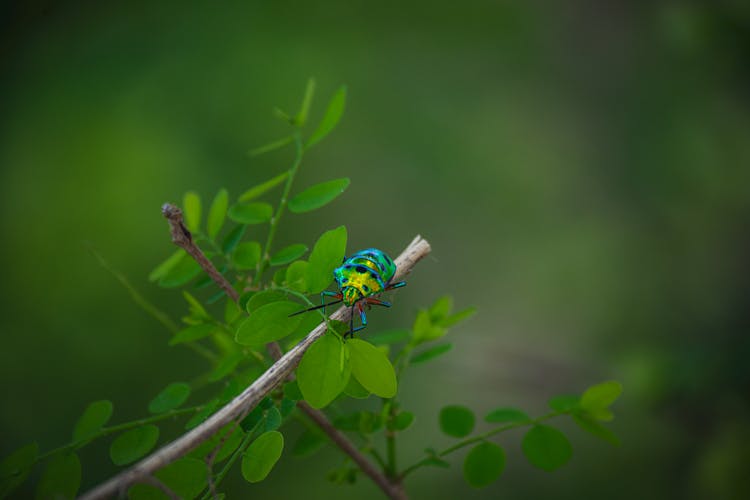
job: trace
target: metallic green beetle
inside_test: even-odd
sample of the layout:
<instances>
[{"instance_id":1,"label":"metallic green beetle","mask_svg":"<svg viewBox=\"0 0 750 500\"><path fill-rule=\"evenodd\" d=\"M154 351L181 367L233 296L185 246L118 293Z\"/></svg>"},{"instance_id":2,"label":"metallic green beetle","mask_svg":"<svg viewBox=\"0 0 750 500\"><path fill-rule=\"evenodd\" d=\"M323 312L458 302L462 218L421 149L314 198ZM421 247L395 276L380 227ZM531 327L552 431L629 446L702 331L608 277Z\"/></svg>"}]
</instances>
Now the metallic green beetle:
<instances>
[{"instance_id":1,"label":"metallic green beetle","mask_svg":"<svg viewBox=\"0 0 750 500\"><path fill-rule=\"evenodd\" d=\"M379 249L370 248L357 252L348 258L344 258L342 265L336 268L333 273L340 292L322 291L321 296L321 305L298 312L297 314L321 308L325 310L326 306L343 302L345 306L351 307L350 330L346 335L353 336L354 332L361 330L367 326L365 307L370 308L372 304L390 308L391 303L379 299L374 296L386 291L405 286L405 281L390 283L396 272L397 266L387 254ZM355 310L359 313L362 325L355 329L353 323ZM324 303L325 297L332 297L338 300L328 303Z\"/></svg>"}]
</instances>

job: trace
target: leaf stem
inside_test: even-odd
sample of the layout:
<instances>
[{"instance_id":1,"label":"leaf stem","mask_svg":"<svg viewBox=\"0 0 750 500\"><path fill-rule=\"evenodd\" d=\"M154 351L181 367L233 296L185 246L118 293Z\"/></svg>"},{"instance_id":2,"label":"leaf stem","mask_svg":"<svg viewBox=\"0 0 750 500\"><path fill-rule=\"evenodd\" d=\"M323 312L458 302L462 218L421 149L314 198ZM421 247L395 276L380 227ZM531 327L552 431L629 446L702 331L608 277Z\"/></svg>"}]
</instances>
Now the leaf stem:
<instances>
[{"instance_id":1,"label":"leaf stem","mask_svg":"<svg viewBox=\"0 0 750 500\"><path fill-rule=\"evenodd\" d=\"M80 440L56 448L42 454L37 457L37 462L57 453L77 449L94 440L114 433L170 418L176 416L197 411L203 408L203 405L186 408L173 410L165 413L128 422L109 427L102 427L98 433Z\"/></svg>"},{"instance_id":2,"label":"leaf stem","mask_svg":"<svg viewBox=\"0 0 750 500\"><path fill-rule=\"evenodd\" d=\"M263 275L270 263L270 252L280 220L283 215L288 203L288 199L292 184L301 163L304 151L299 131L296 131L293 136L296 152L294 161L290 169L278 207L276 212L271 219L267 239L259 262L256 268L256 272L252 284L259 285L262 280Z\"/></svg>"},{"instance_id":3,"label":"leaf stem","mask_svg":"<svg viewBox=\"0 0 750 500\"><path fill-rule=\"evenodd\" d=\"M554 411L534 419L512 423L497 427L486 432L463 440L437 453L434 457L443 457L453 452L472 444L483 441L488 438L503 432L517 428L524 427L530 425L534 425L538 423L561 415L566 415L572 413L569 411ZM423 459L407 468L398 476L403 480L409 474L423 466L427 465Z\"/></svg>"}]
</instances>

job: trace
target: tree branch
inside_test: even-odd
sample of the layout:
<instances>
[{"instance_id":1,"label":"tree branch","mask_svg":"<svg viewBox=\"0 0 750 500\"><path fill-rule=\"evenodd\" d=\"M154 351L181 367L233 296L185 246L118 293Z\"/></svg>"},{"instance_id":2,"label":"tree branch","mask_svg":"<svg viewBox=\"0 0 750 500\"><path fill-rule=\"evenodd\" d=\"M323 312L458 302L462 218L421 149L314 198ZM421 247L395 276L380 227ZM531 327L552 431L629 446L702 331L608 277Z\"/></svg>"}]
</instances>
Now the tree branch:
<instances>
[{"instance_id":1,"label":"tree branch","mask_svg":"<svg viewBox=\"0 0 750 500\"><path fill-rule=\"evenodd\" d=\"M322 322L241 393L201 424L142 460L86 493L80 498L87 500L106 498L114 496L136 482L142 481L156 471L180 458L210 438L226 425L252 409L267 395L286 380L293 372L307 349L326 332L326 323ZM301 409L321 427L331 439L361 467L390 498L403 499L405 495L398 484L393 484L378 471L356 448L347 438L333 427L323 414L302 404ZM192 241L192 236L182 222L182 213L177 207L168 204L163 207L163 213L170 223L173 242L187 251L230 297L236 300L239 295ZM411 271L415 264L432 250L427 241L418 235L395 260L397 270L394 280L400 280ZM349 320L350 308L341 307L331 315L331 319L345 321Z\"/></svg>"}]
</instances>

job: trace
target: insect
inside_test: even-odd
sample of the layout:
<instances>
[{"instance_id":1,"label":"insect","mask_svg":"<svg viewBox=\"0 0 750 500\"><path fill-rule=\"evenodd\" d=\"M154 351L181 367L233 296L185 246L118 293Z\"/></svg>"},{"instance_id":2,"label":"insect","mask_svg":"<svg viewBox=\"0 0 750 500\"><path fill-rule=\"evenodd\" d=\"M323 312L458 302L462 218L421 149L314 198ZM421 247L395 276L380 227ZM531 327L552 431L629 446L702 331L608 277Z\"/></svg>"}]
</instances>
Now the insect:
<instances>
[{"instance_id":1,"label":"insect","mask_svg":"<svg viewBox=\"0 0 750 500\"><path fill-rule=\"evenodd\" d=\"M342 264L333 271L334 278L339 289L339 292L325 291L321 292L321 305L309 308L293 314L291 316L322 308L324 313L327 306L343 302L345 306L351 307L350 328L345 337L350 336L366 327L367 323L365 308L370 309L372 305L391 307L390 303L375 297L380 293L405 286L405 281L390 283L396 272L397 266L385 252L374 248L370 248L357 252L348 258L344 258ZM354 328L354 315L355 311L359 314L361 321L361 326ZM337 299L329 303L325 303L325 297L332 297Z\"/></svg>"}]
</instances>

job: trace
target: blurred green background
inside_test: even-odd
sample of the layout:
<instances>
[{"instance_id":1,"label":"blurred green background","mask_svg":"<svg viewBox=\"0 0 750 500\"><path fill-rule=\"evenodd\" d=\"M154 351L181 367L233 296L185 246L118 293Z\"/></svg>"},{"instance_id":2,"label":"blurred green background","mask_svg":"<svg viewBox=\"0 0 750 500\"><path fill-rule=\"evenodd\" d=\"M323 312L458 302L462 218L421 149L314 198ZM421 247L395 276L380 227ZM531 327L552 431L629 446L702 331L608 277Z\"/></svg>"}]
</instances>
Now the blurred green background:
<instances>
[{"instance_id":1,"label":"blurred green background","mask_svg":"<svg viewBox=\"0 0 750 500\"><path fill-rule=\"evenodd\" d=\"M460 477L461 454L452 457L453 470L426 469L406 483L414 498L749 498L750 339L748 332L750 177L750 9L744 1L666 2L324 2L32 2L4 2L0 8L0 263L0 399L0 456L36 439L44 451L69 441L72 424L89 401L105 398L115 401L115 422L145 415L147 402L170 381L187 380L206 369L205 362L186 349L170 348L163 328L142 312L85 248L91 243L147 297L178 318L186 311L179 293L146 282L148 272L173 251L159 206L194 188L207 200L223 185L234 196L288 166L290 151L249 159L246 150L281 136L287 127L272 116L272 106L295 111L309 75L319 82L313 120L339 83L350 87L347 111L337 130L307 156L295 188L346 175L353 181L346 194L320 212L286 217L277 243L312 242L323 230L346 224L352 249L374 245L396 254L419 232L433 243L433 257L419 265L389 311L372 311L370 330L410 325L416 311L447 291L460 307L476 304L480 314L451 332L454 351L433 364L411 370L400 391L419 424L402 434L400 464L416 461L423 447L449 444L436 425L443 404L466 404L481 412L508 404L543 413L547 397L615 377L626 386L612 426L624 443L615 449L568 426L576 454L567 466L551 474L532 469L519 453L520 432L500 438L510 456L502 480L483 490L472 490ZM329 448L320 457L298 460L285 456L266 482L248 487L235 469L226 484L230 497L289 498L379 498L379 492L365 479L350 487L328 484L324 472L340 464L340 454ZM104 442L83 451L85 489L113 473Z\"/></svg>"}]
</instances>

